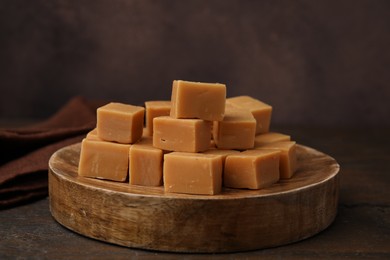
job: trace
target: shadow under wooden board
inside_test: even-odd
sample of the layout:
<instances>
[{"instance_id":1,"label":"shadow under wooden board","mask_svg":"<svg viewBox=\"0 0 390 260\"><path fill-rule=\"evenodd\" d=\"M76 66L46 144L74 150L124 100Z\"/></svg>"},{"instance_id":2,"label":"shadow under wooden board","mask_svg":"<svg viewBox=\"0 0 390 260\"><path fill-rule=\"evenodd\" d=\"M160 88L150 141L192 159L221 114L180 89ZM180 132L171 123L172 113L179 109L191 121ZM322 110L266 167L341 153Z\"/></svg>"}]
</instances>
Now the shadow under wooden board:
<instances>
[{"instance_id":1,"label":"shadow under wooden board","mask_svg":"<svg viewBox=\"0 0 390 260\"><path fill-rule=\"evenodd\" d=\"M337 211L339 183L339 165L332 157L308 147L297 144L298 162L298 170L290 180L282 180L268 188L257 190L233 189L224 188L221 194L211 196L165 193L163 187L146 187L82 177L77 174L80 152L80 143L63 148L53 154L49 162L49 192L51 213L58 222L71 230L91 238L128 247L173 252L207 252L211 253L244 251L279 246L305 239L327 228L335 218Z\"/></svg>"}]
</instances>

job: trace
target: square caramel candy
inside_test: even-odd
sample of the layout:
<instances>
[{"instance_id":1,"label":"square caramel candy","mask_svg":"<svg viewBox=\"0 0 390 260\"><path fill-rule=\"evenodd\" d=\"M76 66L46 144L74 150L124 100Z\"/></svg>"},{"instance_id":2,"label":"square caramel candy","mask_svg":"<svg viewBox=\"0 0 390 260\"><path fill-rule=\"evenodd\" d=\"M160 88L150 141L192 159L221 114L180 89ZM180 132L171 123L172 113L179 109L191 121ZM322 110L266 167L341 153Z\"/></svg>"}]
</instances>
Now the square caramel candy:
<instances>
[{"instance_id":1,"label":"square caramel candy","mask_svg":"<svg viewBox=\"0 0 390 260\"><path fill-rule=\"evenodd\" d=\"M126 144L130 144L134 143L140 139L143 133L144 113L145 110L144 107L136 106L129 105L120 103L110 103L97 109L97 133L99 138L106 141L111 141Z\"/></svg>"},{"instance_id":2,"label":"square caramel candy","mask_svg":"<svg viewBox=\"0 0 390 260\"><path fill-rule=\"evenodd\" d=\"M224 168L225 161L227 156L233 154L239 154L240 152L241 151L234 150L216 149L211 149L204 152L202 153L206 154L210 154L217 155L221 156L222 160L223 168Z\"/></svg>"},{"instance_id":3,"label":"square caramel candy","mask_svg":"<svg viewBox=\"0 0 390 260\"><path fill-rule=\"evenodd\" d=\"M94 129L87 133L86 137L85 138L89 140L101 140L97 135L97 130L95 127Z\"/></svg>"},{"instance_id":4,"label":"square caramel candy","mask_svg":"<svg viewBox=\"0 0 390 260\"><path fill-rule=\"evenodd\" d=\"M261 150L249 150L236 154L228 155L225 162L224 175L224 186L232 188L260 189L263 188L268 187L275 183L279 180L279 164L280 152L275 150L267 150L263 149Z\"/></svg>"},{"instance_id":5,"label":"square caramel candy","mask_svg":"<svg viewBox=\"0 0 390 260\"><path fill-rule=\"evenodd\" d=\"M229 98L228 97L227 102L236 106L242 108L250 110L256 120L257 124L256 129L256 134L259 134L269 132L270 125L271 121L272 110L272 106L251 97L247 96L238 96L236 97Z\"/></svg>"},{"instance_id":6,"label":"square caramel candy","mask_svg":"<svg viewBox=\"0 0 390 260\"><path fill-rule=\"evenodd\" d=\"M277 150L281 152L280 157L280 178L283 179L288 179L292 177L295 172L297 168L296 142L292 141L286 141L282 142L278 142L266 144L256 149L272 149Z\"/></svg>"},{"instance_id":7,"label":"square caramel candy","mask_svg":"<svg viewBox=\"0 0 390 260\"><path fill-rule=\"evenodd\" d=\"M223 119L224 115L226 96L226 85L217 83L210 83L192 82L179 80L175 80L173 83L171 101L172 105L170 113L170 116L176 118L196 118L211 121L220 121Z\"/></svg>"},{"instance_id":8,"label":"square caramel candy","mask_svg":"<svg viewBox=\"0 0 390 260\"><path fill-rule=\"evenodd\" d=\"M151 137L153 134L153 120L155 117L164 116L169 116L170 114L171 106L171 102L169 101L146 101L145 104L146 113L145 114L145 122L147 130L147 132Z\"/></svg>"},{"instance_id":9,"label":"square caramel candy","mask_svg":"<svg viewBox=\"0 0 390 260\"><path fill-rule=\"evenodd\" d=\"M130 150L129 159L129 183L133 185L150 186L162 186L163 170L163 150L153 147L152 143L147 140L144 143L142 141L131 146Z\"/></svg>"},{"instance_id":10,"label":"square caramel candy","mask_svg":"<svg viewBox=\"0 0 390 260\"><path fill-rule=\"evenodd\" d=\"M216 145L218 149L235 149L242 150L249 149L254 147L254 142L256 127L256 121L253 116L249 110L237 108L227 104L226 107L224 120L220 121L213 121L213 138Z\"/></svg>"},{"instance_id":11,"label":"square caramel candy","mask_svg":"<svg viewBox=\"0 0 390 260\"><path fill-rule=\"evenodd\" d=\"M213 195L221 192L222 184L222 160L221 156L208 154L194 153L174 152L164 155L164 164L163 168L164 174L164 190L167 192L194 194L207 195Z\"/></svg>"},{"instance_id":12,"label":"square caramel candy","mask_svg":"<svg viewBox=\"0 0 390 260\"><path fill-rule=\"evenodd\" d=\"M154 128L153 139L153 146L164 150L184 152L199 152L208 150L210 148L211 136L211 122L198 119L177 119L167 116L163 117L156 117L153 121Z\"/></svg>"},{"instance_id":13,"label":"square caramel candy","mask_svg":"<svg viewBox=\"0 0 390 260\"><path fill-rule=\"evenodd\" d=\"M129 153L130 145L97 140L83 139L81 147L81 151L78 172L80 176L117 181L122 182L126 181L128 175Z\"/></svg>"},{"instance_id":14,"label":"square caramel candy","mask_svg":"<svg viewBox=\"0 0 390 260\"><path fill-rule=\"evenodd\" d=\"M280 133L274 132L267 132L269 133L260 134L255 136L255 147L259 147L263 145L276 142L289 141L291 140L291 136Z\"/></svg>"}]
</instances>

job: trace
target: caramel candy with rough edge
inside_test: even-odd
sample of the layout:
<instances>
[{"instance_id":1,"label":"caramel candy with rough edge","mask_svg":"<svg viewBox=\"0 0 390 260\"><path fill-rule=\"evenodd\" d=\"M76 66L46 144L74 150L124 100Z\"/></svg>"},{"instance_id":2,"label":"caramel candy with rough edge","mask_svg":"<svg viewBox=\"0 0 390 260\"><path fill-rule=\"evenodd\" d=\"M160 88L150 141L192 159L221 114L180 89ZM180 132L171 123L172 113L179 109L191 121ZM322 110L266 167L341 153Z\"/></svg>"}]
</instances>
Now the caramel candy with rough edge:
<instances>
[{"instance_id":1,"label":"caramel candy with rough edge","mask_svg":"<svg viewBox=\"0 0 390 260\"><path fill-rule=\"evenodd\" d=\"M145 117L145 123L147 130L147 134L151 136L153 135L153 120L155 117L164 116L168 116L170 115L171 103L170 101L148 101L146 102L145 103L145 110L146 108Z\"/></svg>"},{"instance_id":2,"label":"caramel candy with rough edge","mask_svg":"<svg viewBox=\"0 0 390 260\"><path fill-rule=\"evenodd\" d=\"M196 118L211 121L220 121L223 119L224 115L226 96L226 85L217 83L210 83L192 82L179 80L175 80L173 83L171 101L172 106L171 107L170 116L176 118Z\"/></svg>"},{"instance_id":3,"label":"caramel candy with rough edge","mask_svg":"<svg viewBox=\"0 0 390 260\"><path fill-rule=\"evenodd\" d=\"M228 98L226 102L241 108L250 110L256 120L257 124L256 129L256 134L259 134L269 132L270 125L271 121L272 110L272 106L269 105L263 102L253 98L249 96L238 96L236 97Z\"/></svg>"},{"instance_id":4,"label":"caramel candy with rough edge","mask_svg":"<svg viewBox=\"0 0 390 260\"><path fill-rule=\"evenodd\" d=\"M164 155L164 164L163 168L164 174L164 188L166 192L185 193L190 194L213 195L221 192L222 184L222 160L221 156L208 154L194 153L174 152Z\"/></svg>"},{"instance_id":5,"label":"caramel candy with rough edge","mask_svg":"<svg viewBox=\"0 0 390 260\"><path fill-rule=\"evenodd\" d=\"M177 119L167 116L165 117L156 117L153 121L154 126L153 141L153 146L164 150L186 152L199 152L207 150L210 148L211 136L211 122L198 119Z\"/></svg>"},{"instance_id":6,"label":"caramel candy with rough edge","mask_svg":"<svg viewBox=\"0 0 390 260\"><path fill-rule=\"evenodd\" d=\"M147 144L149 142L140 142L131 146L130 150L129 171L129 183L133 185L150 186L162 186L163 168L163 150L153 147L151 143Z\"/></svg>"},{"instance_id":7,"label":"caramel candy with rough edge","mask_svg":"<svg viewBox=\"0 0 390 260\"><path fill-rule=\"evenodd\" d=\"M277 150L281 152L280 159L280 178L283 179L287 179L291 178L297 169L297 163L296 146L296 142L292 141L285 141L283 142L278 142L266 144L260 147L256 148L257 149L273 149Z\"/></svg>"},{"instance_id":8,"label":"caramel candy with rough edge","mask_svg":"<svg viewBox=\"0 0 390 260\"><path fill-rule=\"evenodd\" d=\"M97 130L95 127L94 129L87 133L86 137L85 138L89 140L101 140L97 135Z\"/></svg>"},{"instance_id":9,"label":"caramel candy with rough edge","mask_svg":"<svg viewBox=\"0 0 390 260\"><path fill-rule=\"evenodd\" d=\"M233 150L215 149L211 149L204 152L202 153L206 154L210 154L217 155L221 156L223 165L223 169L224 167L225 161L227 156L233 154L239 154L240 152L241 151Z\"/></svg>"},{"instance_id":10,"label":"caramel candy with rough edge","mask_svg":"<svg viewBox=\"0 0 390 260\"><path fill-rule=\"evenodd\" d=\"M213 138L217 148L222 149L237 149L241 150L250 149L254 147L254 142L256 127L256 121L250 111L246 109L241 109L228 104L226 104L225 116L222 121L214 121L213 128Z\"/></svg>"},{"instance_id":11,"label":"caramel candy with rough edge","mask_svg":"<svg viewBox=\"0 0 390 260\"><path fill-rule=\"evenodd\" d=\"M83 139L82 144L78 172L80 176L124 182L128 177L129 153L130 145L96 140Z\"/></svg>"},{"instance_id":12,"label":"caramel candy with rough edge","mask_svg":"<svg viewBox=\"0 0 390 260\"><path fill-rule=\"evenodd\" d=\"M120 143L129 144L134 143L140 139L143 133L144 111L145 111L144 107L135 106L119 103L115 103L113 102L108 104L97 109L97 133L99 138L106 141L112 141Z\"/></svg>"},{"instance_id":13,"label":"caramel candy with rough edge","mask_svg":"<svg viewBox=\"0 0 390 260\"><path fill-rule=\"evenodd\" d=\"M225 162L224 175L224 186L232 188L260 189L270 186L278 181L280 177L279 172L280 151L272 150L258 149L260 150L249 150L236 154L228 155Z\"/></svg>"}]
</instances>

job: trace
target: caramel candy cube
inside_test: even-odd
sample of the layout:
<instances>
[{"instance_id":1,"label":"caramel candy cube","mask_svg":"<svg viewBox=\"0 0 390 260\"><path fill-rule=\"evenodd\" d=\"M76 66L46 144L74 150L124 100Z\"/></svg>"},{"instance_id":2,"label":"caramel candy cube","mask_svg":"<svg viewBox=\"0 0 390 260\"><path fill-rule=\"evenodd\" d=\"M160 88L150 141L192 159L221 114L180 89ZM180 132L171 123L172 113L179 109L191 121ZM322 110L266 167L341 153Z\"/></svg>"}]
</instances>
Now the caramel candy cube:
<instances>
[{"instance_id":1,"label":"caramel candy cube","mask_svg":"<svg viewBox=\"0 0 390 260\"><path fill-rule=\"evenodd\" d=\"M221 192L222 182L222 161L221 156L208 154L194 153L173 152L164 155L164 164L163 168L164 174L164 190L167 192L207 195L213 195Z\"/></svg>"},{"instance_id":2,"label":"caramel candy cube","mask_svg":"<svg viewBox=\"0 0 390 260\"><path fill-rule=\"evenodd\" d=\"M256 129L256 134L259 134L269 132L270 125L272 112L272 106L251 97L247 96L238 96L236 97L229 98L228 97L227 102L232 104L238 107L250 110L256 120L257 124Z\"/></svg>"},{"instance_id":3,"label":"caramel candy cube","mask_svg":"<svg viewBox=\"0 0 390 260\"><path fill-rule=\"evenodd\" d=\"M78 173L81 176L124 182L127 178L128 174L129 154L130 145L116 143L96 140L83 139L82 143Z\"/></svg>"},{"instance_id":4,"label":"caramel candy cube","mask_svg":"<svg viewBox=\"0 0 390 260\"><path fill-rule=\"evenodd\" d=\"M279 164L280 152L275 150L267 150L263 149L261 150L249 150L236 154L228 155L225 162L224 175L224 186L234 188L261 189L270 186L279 180Z\"/></svg>"},{"instance_id":5,"label":"caramel candy cube","mask_svg":"<svg viewBox=\"0 0 390 260\"><path fill-rule=\"evenodd\" d=\"M214 121L213 128L213 138L217 148L222 149L235 149L242 150L249 149L254 147L254 142L256 127L256 121L250 111L245 109L236 108L226 104L226 113L224 119L221 121Z\"/></svg>"},{"instance_id":6,"label":"caramel candy cube","mask_svg":"<svg viewBox=\"0 0 390 260\"><path fill-rule=\"evenodd\" d=\"M172 104L170 116L176 118L197 118L212 121L220 121L223 119L224 115L226 96L226 85L217 83L208 83L192 82L179 80L175 80L173 83L171 100Z\"/></svg>"},{"instance_id":7,"label":"caramel candy cube","mask_svg":"<svg viewBox=\"0 0 390 260\"><path fill-rule=\"evenodd\" d=\"M153 146L164 150L184 152L201 152L209 149L211 140L211 122L198 119L177 119L168 116L164 117L156 117L153 122L154 126L153 142Z\"/></svg>"},{"instance_id":8,"label":"caramel candy cube","mask_svg":"<svg viewBox=\"0 0 390 260\"><path fill-rule=\"evenodd\" d=\"M280 157L280 178L283 179L288 179L292 177L295 172L297 168L296 142L292 141L286 141L282 142L278 142L266 144L256 149L272 149L277 150L281 152Z\"/></svg>"},{"instance_id":9,"label":"caramel candy cube","mask_svg":"<svg viewBox=\"0 0 390 260\"><path fill-rule=\"evenodd\" d=\"M93 140L101 140L97 135L97 130L95 127L94 129L87 133L86 138L86 139Z\"/></svg>"},{"instance_id":10,"label":"caramel candy cube","mask_svg":"<svg viewBox=\"0 0 390 260\"><path fill-rule=\"evenodd\" d=\"M145 122L147 130L149 130L147 132L151 137L153 134L153 120L155 117L164 116L168 116L170 115L171 103L170 101L146 101L145 104L146 111L145 118Z\"/></svg>"},{"instance_id":11,"label":"caramel candy cube","mask_svg":"<svg viewBox=\"0 0 390 260\"><path fill-rule=\"evenodd\" d=\"M269 133L260 134L255 136L255 147L259 147L263 145L276 142L289 141L291 140L291 136L280 133L274 132L267 132Z\"/></svg>"},{"instance_id":12,"label":"caramel candy cube","mask_svg":"<svg viewBox=\"0 0 390 260\"><path fill-rule=\"evenodd\" d=\"M134 143L140 139L142 135L143 131L144 113L145 109L143 107L135 106L119 103L110 103L97 109L97 133L99 138L106 141L112 141L120 143L129 144Z\"/></svg>"},{"instance_id":13,"label":"caramel candy cube","mask_svg":"<svg viewBox=\"0 0 390 260\"><path fill-rule=\"evenodd\" d=\"M140 142L131 146L130 151L129 183L133 185L150 186L161 186L163 173L162 169L163 165L163 150L153 147L151 143L149 144L144 143Z\"/></svg>"},{"instance_id":14,"label":"caramel candy cube","mask_svg":"<svg viewBox=\"0 0 390 260\"><path fill-rule=\"evenodd\" d=\"M225 161L227 156L233 154L239 154L240 152L236 150L232 150L216 149L211 149L204 152L202 153L206 154L210 154L217 155L221 156L222 160L223 167L224 167Z\"/></svg>"}]
</instances>

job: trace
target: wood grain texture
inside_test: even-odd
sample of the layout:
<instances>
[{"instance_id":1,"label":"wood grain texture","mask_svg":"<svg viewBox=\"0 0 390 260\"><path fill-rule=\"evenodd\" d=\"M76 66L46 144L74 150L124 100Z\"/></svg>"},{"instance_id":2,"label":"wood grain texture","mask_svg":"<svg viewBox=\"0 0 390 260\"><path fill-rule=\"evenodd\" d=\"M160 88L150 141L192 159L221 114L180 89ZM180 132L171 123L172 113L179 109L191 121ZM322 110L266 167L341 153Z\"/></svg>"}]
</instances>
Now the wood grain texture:
<instances>
[{"instance_id":1,"label":"wood grain texture","mask_svg":"<svg viewBox=\"0 0 390 260\"><path fill-rule=\"evenodd\" d=\"M129 247L166 251L185 252L232 252L272 247L298 241L316 234L330 225L336 216L338 199L339 166L335 160L327 155L307 147L298 145L298 170L292 179L281 181L267 189L253 190L224 189L221 195L206 196L164 193L163 187L145 187L131 186L126 183L118 183L80 177L76 174L80 152L80 145L76 144L62 149L54 153L49 162L49 185L50 209L53 216L59 223L80 234L100 240Z\"/></svg>"}]
</instances>

